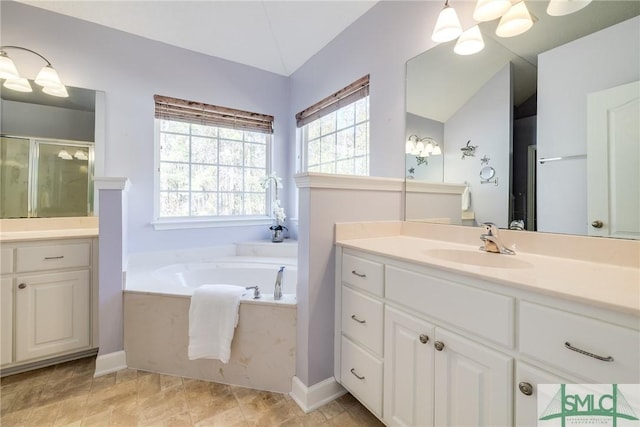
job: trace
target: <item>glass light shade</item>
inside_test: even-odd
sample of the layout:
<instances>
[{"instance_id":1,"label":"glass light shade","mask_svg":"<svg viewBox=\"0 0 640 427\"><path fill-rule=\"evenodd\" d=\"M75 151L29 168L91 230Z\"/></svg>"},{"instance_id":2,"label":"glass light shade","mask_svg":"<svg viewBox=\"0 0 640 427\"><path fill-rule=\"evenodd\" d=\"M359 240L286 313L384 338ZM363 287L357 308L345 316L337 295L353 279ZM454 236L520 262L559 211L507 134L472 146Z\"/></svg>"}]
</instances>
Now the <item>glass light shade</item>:
<instances>
[{"instance_id":1,"label":"glass light shade","mask_svg":"<svg viewBox=\"0 0 640 427\"><path fill-rule=\"evenodd\" d=\"M429 140L425 146L425 152L431 154L433 151L434 150L434 146L432 142L430 141Z\"/></svg>"},{"instance_id":2,"label":"glass light shade","mask_svg":"<svg viewBox=\"0 0 640 427\"><path fill-rule=\"evenodd\" d=\"M439 15L433 32L431 38L435 42L446 42L457 38L462 32L462 30L460 22L454 8L447 5L445 5Z\"/></svg>"},{"instance_id":3,"label":"glass light shade","mask_svg":"<svg viewBox=\"0 0 640 427\"><path fill-rule=\"evenodd\" d=\"M65 160L71 160L72 158L72 157L66 150L62 150L58 153L58 157Z\"/></svg>"},{"instance_id":4,"label":"glass light shade","mask_svg":"<svg viewBox=\"0 0 640 427\"><path fill-rule=\"evenodd\" d=\"M435 145L435 146L432 153L430 154L435 155L441 155L442 153L440 148L439 145Z\"/></svg>"},{"instance_id":5,"label":"glass light shade","mask_svg":"<svg viewBox=\"0 0 640 427\"><path fill-rule=\"evenodd\" d=\"M19 78L15 79L7 79L3 85L5 88L21 92L32 92L32 88L26 78Z\"/></svg>"},{"instance_id":6,"label":"glass light shade","mask_svg":"<svg viewBox=\"0 0 640 427\"><path fill-rule=\"evenodd\" d=\"M47 87L57 87L62 86L62 83L55 69L54 69L49 65L45 65L40 71L36 77L35 83L46 88Z\"/></svg>"},{"instance_id":7,"label":"glass light shade","mask_svg":"<svg viewBox=\"0 0 640 427\"><path fill-rule=\"evenodd\" d=\"M473 15L474 20L482 22L497 19L505 13L511 8L512 4L510 0L477 0Z\"/></svg>"},{"instance_id":8,"label":"glass light shade","mask_svg":"<svg viewBox=\"0 0 640 427\"><path fill-rule=\"evenodd\" d=\"M405 146L405 153L407 154L411 154L413 151L415 147L413 143L414 142L408 141L407 142Z\"/></svg>"},{"instance_id":9,"label":"glass light shade","mask_svg":"<svg viewBox=\"0 0 640 427\"><path fill-rule=\"evenodd\" d=\"M87 155L84 151L80 150L78 150L74 153L73 157L79 160L83 160L84 161L88 160L88 156Z\"/></svg>"},{"instance_id":10,"label":"glass light shade","mask_svg":"<svg viewBox=\"0 0 640 427\"><path fill-rule=\"evenodd\" d=\"M419 141L416 144L416 151L420 152L421 154L424 151L425 147L423 142Z\"/></svg>"},{"instance_id":11,"label":"glass light shade","mask_svg":"<svg viewBox=\"0 0 640 427\"><path fill-rule=\"evenodd\" d=\"M12 60L3 52L0 56L0 79L19 79L20 77L16 67Z\"/></svg>"},{"instance_id":12,"label":"glass light shade","mask_svg":"<svg viewBox=\"0 0 640 427\"><path fill-rule=\"evenodd\" d=\"M62 97L68 97L69 95L64 85L59 85L61 86L53 87L45 87L41 90L45 93L53 96Z\"/></svg>"},{"instance_id":13,"label":"glass light shade","mask_svg":"<svg viewBox=\"0 0 640 427\"><path fill-rule=\"evenodd\" d=\"M551 0L547 8L547 13L552 16L562 16L570 14L578 11L587 6L592 0Z\"/></svg>"},{"instance_id":14,"label":"glass light shade","mask_svg":"<svg viewBox=\"0 0 640 427\"><path fill-rule=\"evenodd\" d=\"M469 55L474 54L482 50L485 46L482 35L478 26L477 25L465 31L459 38L454 48L454 52L459 55Z\"/></svg>"},{"instance_id":15,"label":"glass light shade","mask_svg":"<svg viewBox=\"0 0 640 427\"><path fill-rule=\"evenodd\" d=\"M525 32L531 28L533 24L533 21L524 1L520 1L519 3L514 4L508 12L503 15L496 30L496 35L503 37L511 37L516 36Z\"/></svg>"}]
</instances>

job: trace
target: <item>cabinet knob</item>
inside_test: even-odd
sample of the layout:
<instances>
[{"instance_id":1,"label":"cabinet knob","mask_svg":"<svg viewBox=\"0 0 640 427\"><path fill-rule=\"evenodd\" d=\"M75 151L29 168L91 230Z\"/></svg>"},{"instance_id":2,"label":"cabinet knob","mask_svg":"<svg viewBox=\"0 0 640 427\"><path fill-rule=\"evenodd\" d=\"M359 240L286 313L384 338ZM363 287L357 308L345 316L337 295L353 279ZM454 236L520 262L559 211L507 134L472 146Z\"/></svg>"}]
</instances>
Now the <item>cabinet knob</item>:
<instances>
[{"instance_id":1,"label":"cabinet knob","mask_svg":"<svg viewBox=\"0 0 640 427\"><path fill-rule=\"evenodd\" d=\"M598 229L603 227L603 221L599 220L596 220L591 223L592 227L597 228L599 228Z\"/></svg>"},{"instance_id":2,"label":"cabinet knob","mask_svg":"<svg viewBox=\"0 0 640 427\"><path fill-rule=\"evenodd\" d=\"M18 286L19 289L24 289L28 286L24 283L20 283Z\"/></svg>"},{"instance_id":3,"label":"cabinet knob","mask_svg":"<svg viewBox=\"0 0 640 427\"><path fill-rule=\"evenodd\" d=\"M533 393L533 388L531 384L526 382L520 382L518 386L520 391L525 395L527 396L531 396Z\"/></svg>"},{"instance_id":4,"label":"cabinet knob","mask_svg":"<svg viewBox=\"0 0 640 427\"><path fill-rule=\"evenodd\" d=\"M423 334L422 333L419 337L420 342L424 344L426 344L428 342L429 338L427 335Z\"/></svg>"},{"instance_id":5,"label":"cabinet knob","mask_svg":"<svg viewBox=\"0 0 640 427\"><path fill-rule=\"evenodd\" d=\"M437 351L441 351L443 350L445 346L443 342L439 341L436 341L434 344L435 347Z\"/></svg>"}]
</instances>

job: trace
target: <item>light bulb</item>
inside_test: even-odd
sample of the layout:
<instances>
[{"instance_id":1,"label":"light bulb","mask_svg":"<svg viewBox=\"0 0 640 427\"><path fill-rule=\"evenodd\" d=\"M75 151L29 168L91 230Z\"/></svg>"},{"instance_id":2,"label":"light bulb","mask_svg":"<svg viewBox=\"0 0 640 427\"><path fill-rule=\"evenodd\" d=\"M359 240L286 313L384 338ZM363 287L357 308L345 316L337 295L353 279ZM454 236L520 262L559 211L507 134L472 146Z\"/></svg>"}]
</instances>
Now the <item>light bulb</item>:
<instances>
[{"instance_id":1,"label":"light bulb","mask_svg":"<svg viewBox=\"0 0 640 427\"><path fill-rule=\"evenodd\" d=\"M492 20L500 17L510 9L512 4L510 0L478 0L475 7L473 15L474 20L482 22Z\"/></svg>"},{"instance_id":2,"label":"light bulb","mask_svg":"<svg viewBox=\"0 0 640 427\"><path fill-rule=\"evenodd\" d=\"M482 50L485 46L482 35L478 26L477 25L465 31L459 38L454 48L454 52L459 55L469 55L474 54Z\"/></svg>"},{"instance_id":3,"label":"light bulb","mask_svg":"<svg viewBox=\"0 0 640 427\"><path fill-rule=\"evenodd\" d=\"M496 35L503 37L511 37L516 36L525 32L532 27L533 21L524 1L520 1L519 3L514 4L508 12L503 15L496 30Z\"/></svg>"},{"instance_id":4,"label":"light bulb","mask_svg":"<svg viewBox=\"0 0 640 427\"><path fill-rule=\"evenodd\" d=\"M439 15L433 32L431 38L434 42L446 42L457 38L462 32L462 30L460 22L454 8L450 7L446 2L445 6L442 10Z\"/></svg>"}]
</instances>

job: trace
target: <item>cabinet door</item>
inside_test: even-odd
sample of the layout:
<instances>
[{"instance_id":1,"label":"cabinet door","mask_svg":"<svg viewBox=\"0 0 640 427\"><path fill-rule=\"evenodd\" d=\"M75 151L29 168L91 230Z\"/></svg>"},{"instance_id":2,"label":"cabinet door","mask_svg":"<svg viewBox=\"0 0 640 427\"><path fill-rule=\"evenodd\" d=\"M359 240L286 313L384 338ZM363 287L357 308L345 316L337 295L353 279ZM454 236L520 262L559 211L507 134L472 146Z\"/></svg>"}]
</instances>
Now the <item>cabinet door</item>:
<instances>
[{"instance_id":1,"label":"cabinet door","mask_svg":"<svg viewBox=\"0 0 640 427\"><path fill-rule=\"evenodd\" d=\"M435 354L435 426L505 426L512 425L512 392L513 364L512 358L442 329L436 329Z\"/></svg>"},{"instance_id":2,"label":"cabinet door","mask_svg":"<svg viewBox=\"0 0 640 427\"><path fill-rule=\"evenodd\" d=\"M384 420L387 425L410 426L433 426L433 412L434 326L428 323L389 307L385 307L385 316L384 409Z\"/></svg>"},{"instance_id":3,"label":"cabinet door","mask_svg":"<svg viewBox=\"0 0 640 427\"><path fill-rule=\"evenodd\" d=\"M17 276L16 303L16 361L22 361L83 348L89 346L90 316L90 303L89 270L36 275Z\"/></svg>"},{"instance_id":4,"label":"cabinet door","mask_svg":"<svg viewBox=\"0 0 640 427\"><path fill-rule=\"evenodd\" d=\"M0 286L0 320L1 324L0 329L0 365L4 365L12 362L12 354L13 350L12 346L13 340L13 283L12 278L2 278Z\"/></svg>"},{"instance_id":5,"label":"cabinet door","mask_svg":"<svg viewBox=\"0 0 640 427\"><path fill-rule=\"evenodd\" d=\"M534 427L538 425L537 414L538 384L563 384L572 383L572 381L566 379L547 372L535 367L518 361L516 369L515 384L515 425L519 427Z\"/></svg>"}]
</instances>

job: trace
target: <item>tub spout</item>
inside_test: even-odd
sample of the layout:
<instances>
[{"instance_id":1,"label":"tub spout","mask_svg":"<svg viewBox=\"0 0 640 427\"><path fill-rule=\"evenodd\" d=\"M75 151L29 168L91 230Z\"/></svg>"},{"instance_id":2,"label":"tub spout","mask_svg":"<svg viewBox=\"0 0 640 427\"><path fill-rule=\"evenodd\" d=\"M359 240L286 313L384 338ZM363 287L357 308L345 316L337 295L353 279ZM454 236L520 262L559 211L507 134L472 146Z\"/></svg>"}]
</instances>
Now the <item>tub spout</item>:
<instances>
[{"instance_id":1,"label":"tub spout","mask_svg":"<svg viewBox=\"0 0 640 427\"><path fill-rule=\"evenodd\" d=\"M274 288L274 300L280 300L282 297L282 278L284 271L285 267L281 266L277 274L276 280Z\"/></svg>"}]
</instances>

